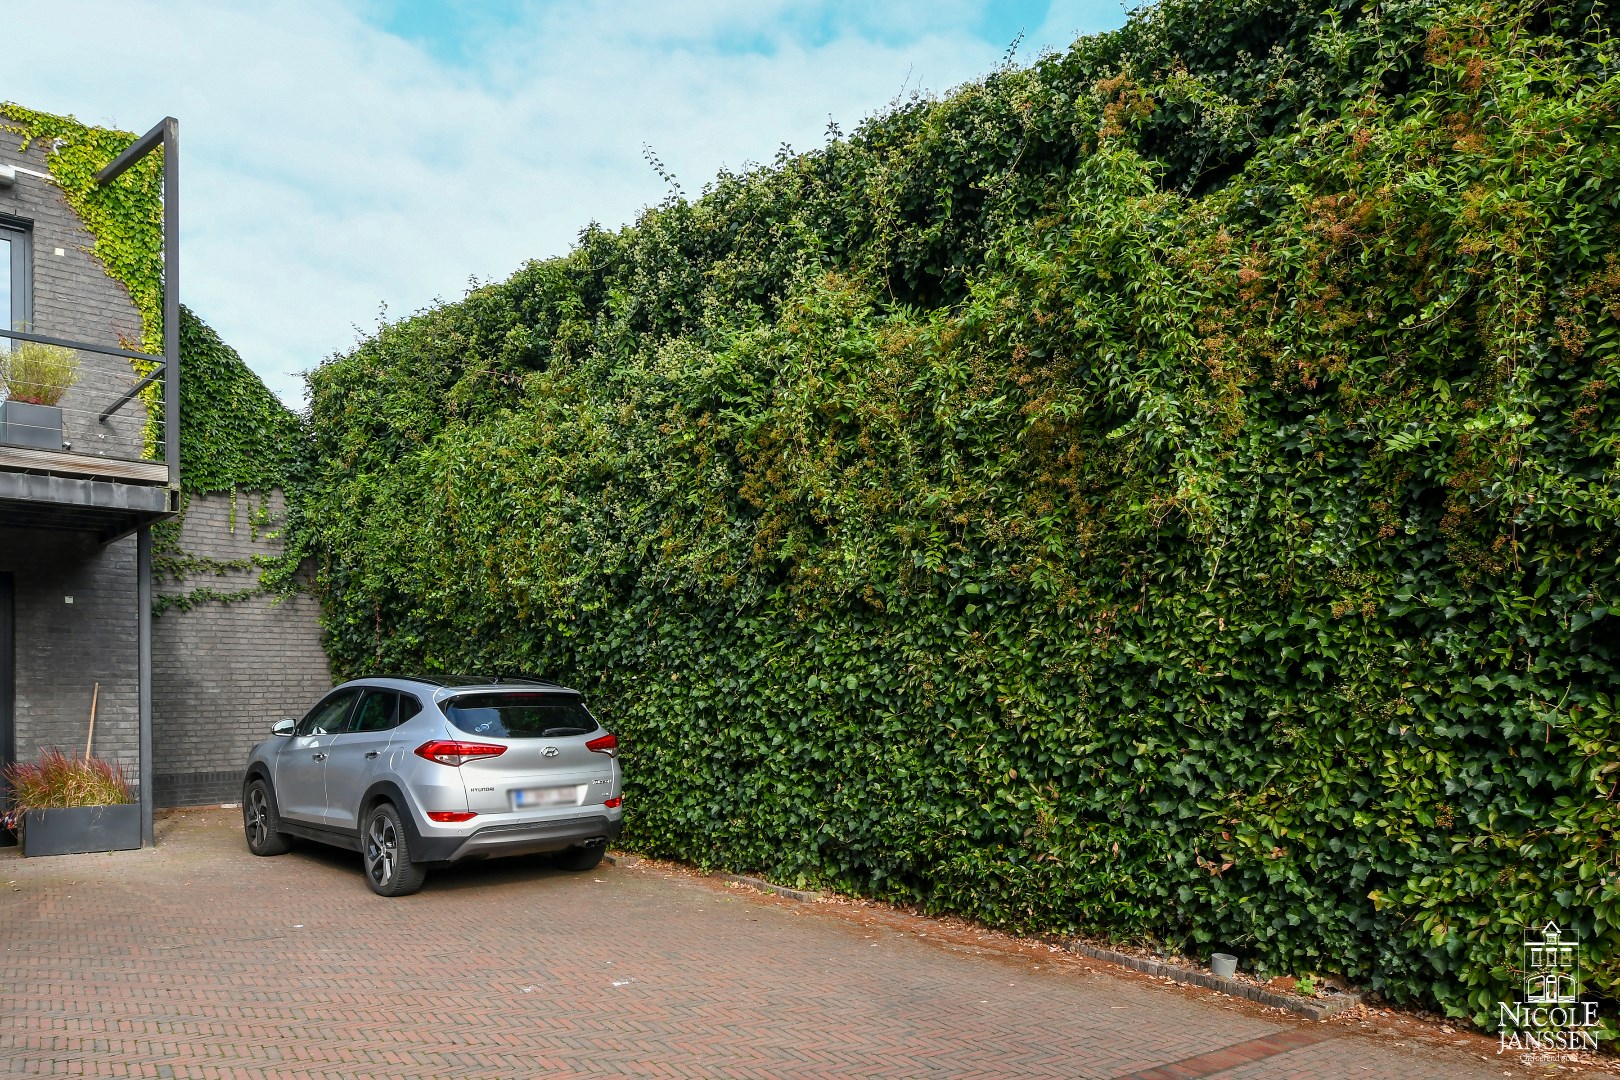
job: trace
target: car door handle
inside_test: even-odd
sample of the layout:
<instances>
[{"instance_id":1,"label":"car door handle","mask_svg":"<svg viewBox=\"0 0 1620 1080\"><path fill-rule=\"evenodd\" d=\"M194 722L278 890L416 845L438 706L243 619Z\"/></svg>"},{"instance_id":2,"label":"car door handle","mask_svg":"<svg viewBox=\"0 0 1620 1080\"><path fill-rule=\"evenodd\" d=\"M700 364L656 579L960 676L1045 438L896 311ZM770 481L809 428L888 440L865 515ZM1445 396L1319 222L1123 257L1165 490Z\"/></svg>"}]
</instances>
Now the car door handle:
<instances>
[{"instance_id":1,"label":"car door handle","mask_svg":"<svg viewBox=\"0 0 1620 1080\"><path fill-rule=\"evenodd\" d=\"M374 759L378 757L380 753L379 751L373 751L367 752L364 756L368 759Z\"/></svg>"},{"instance_id":2,"label":"car door handle","mask_svg":"<svg viewBox=\"0 0 1620 1080\"><path fill-rule=\"evenodd\" d=\"M324 753L317 753L312 756L315 761L323 761L327 759L328 755Z\"/></svg>"}]
</instances>

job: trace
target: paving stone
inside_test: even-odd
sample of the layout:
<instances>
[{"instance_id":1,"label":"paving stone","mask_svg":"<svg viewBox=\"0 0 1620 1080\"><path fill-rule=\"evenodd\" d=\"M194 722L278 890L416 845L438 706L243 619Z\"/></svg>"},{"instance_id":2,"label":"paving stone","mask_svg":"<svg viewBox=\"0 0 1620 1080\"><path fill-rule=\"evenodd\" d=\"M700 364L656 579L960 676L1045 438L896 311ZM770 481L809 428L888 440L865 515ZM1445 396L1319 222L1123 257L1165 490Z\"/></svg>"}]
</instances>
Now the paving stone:
<instances>
[{"instance_id":1,"label":"paving stone","mask_svg":"<svg viewBox=\"0 0 1620 1080\"><path fill-rule=\"evenodd\" d=\"M267 860L247 854L234 813L208 809L160 817L157 850L25 860L0 850L0 1072L36 1075L219 1077L390 1077L627 1075L681 1077L904 1077L1343 1076L1501 1078L1504 1066L1455 1049L1393 1045L1335 1026L1266 1013L1250 1003L1159 983L1073 957L1038 957L963 946L904 928L936 926L928 920L864 922L832 904L792 902L644 862L568 874L535 859L505 860L436 872L418 896L383 900L364 888L357 855L310 846Z\"/></svg>"}]
</instances>

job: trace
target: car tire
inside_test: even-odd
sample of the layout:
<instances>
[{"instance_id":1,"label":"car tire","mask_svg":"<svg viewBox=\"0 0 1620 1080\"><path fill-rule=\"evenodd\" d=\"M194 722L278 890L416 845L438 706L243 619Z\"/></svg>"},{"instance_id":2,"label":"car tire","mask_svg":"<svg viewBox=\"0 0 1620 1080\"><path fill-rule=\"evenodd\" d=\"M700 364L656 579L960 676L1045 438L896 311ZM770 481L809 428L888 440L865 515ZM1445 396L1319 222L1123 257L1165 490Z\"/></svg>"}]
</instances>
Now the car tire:
<instances>
[{"instance_id":1,"label":"car tire","mask_svg":"<svg viewBox=\"0 0 1620 1080\"><path fill-rule=\"evenodd\" d=\"M422 887L426 874L425 869L412 861L409 849L409 839L398 811L390 802L377 804L365 817L361 838L363 863L368 886L378 895L394 897L415 893Z\"/></svg>"},{"instance_id":2,"label":"car tire","mask_svg":"<svg viewBox=\"0 0 1620 1080\"><path fill-rule=\"evenodd\" d=\"M279 815L273 791L263 778L255 778L245 788L242 807L245 834L248 848L254 855L264 857L285 854L291 847L288 837L280 831Z\"/></svg>"},{"instance_id":3,"label":"car tire","mask_svg":"<svg viewBox=\"0 0 1620 1080\"><path fill-rule=\"evenodd\" d=\"M579 872L591 870L600 864L606 853L606 843L598 843L571 847L556 854L553 858L554 864L562 869Z\"/></svg>"}]
</instances>

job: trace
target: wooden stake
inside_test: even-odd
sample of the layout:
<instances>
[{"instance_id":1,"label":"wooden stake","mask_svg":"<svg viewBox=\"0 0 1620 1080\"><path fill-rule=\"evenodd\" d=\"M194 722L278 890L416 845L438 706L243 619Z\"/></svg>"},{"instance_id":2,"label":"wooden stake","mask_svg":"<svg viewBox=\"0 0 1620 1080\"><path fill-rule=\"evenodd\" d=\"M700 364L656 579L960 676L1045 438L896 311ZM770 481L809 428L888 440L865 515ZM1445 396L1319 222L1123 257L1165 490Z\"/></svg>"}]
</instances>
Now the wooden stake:
<instances>
[{"instance_id":1,"label":"wooden stake","mask_svg":"<svg viewBox=\"0 0 1620 1080\"><path fill-rule=\"evenodd\" d=\"M90 761L99 693L99 682L95 682L93 692L85 756L85 760Z\"/></svg>"}]
</instances>

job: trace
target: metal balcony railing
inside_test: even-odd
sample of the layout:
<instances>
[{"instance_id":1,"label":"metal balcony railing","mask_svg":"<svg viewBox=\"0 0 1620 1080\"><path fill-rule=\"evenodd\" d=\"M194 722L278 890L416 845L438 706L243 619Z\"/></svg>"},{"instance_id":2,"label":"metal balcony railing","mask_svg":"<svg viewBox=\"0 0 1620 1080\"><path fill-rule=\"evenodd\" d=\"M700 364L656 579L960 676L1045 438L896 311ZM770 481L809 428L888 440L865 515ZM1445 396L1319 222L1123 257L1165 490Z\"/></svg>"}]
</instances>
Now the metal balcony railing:
<instances>
[{"instance_id":1,"label":"metal balcony railing","mask_svg":"<svg viewBox=\"0 0 1620 1080\"><path fill-rule=\"evenodd\" d=\"M0 466L32 465L72 472L96 472L96 465L74 460L88 458L169 465L163 357L121 348L20 331L0 330ZM109 474L129 479L168 480L169 468L139 470L107 470Z\"/></svg>"}]
</instances>

